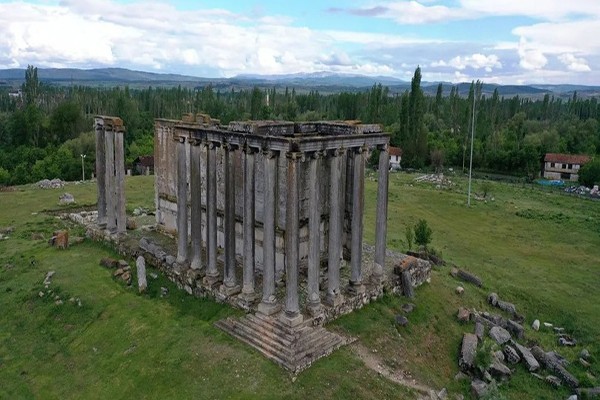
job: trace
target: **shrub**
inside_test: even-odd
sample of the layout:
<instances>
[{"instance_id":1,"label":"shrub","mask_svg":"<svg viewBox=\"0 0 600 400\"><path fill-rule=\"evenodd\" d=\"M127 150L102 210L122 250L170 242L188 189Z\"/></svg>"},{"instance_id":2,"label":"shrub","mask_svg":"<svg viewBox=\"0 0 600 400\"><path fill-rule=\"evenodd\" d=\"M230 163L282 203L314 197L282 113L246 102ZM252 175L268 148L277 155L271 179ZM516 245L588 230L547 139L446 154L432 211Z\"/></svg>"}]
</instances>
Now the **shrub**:
<instances>
[{"instance_id":1,"label":"shrub","mask_svg":"<svg viewBox=\"0 0 600 400\"><path fill-rule=\"evenodd\" d=\"M420 219L417 223L414 228L414 239L416 244L423 247L425 249L427 249L427 245L431 242L432 234L432 229L428 225L427 221L424 219Z\"/></svg>"},{"instance_id":2,"label":"shrub","mask_svg":"<svg viewBox=\"0 0 600 400\"><path fill-rule=\"evenodd\" d=\"M578 173L579 178L578 179L580 184L588 187L592 187L593 185L600 184L600 159L594 159L581 167Z\"/></svg>"}]
</instances>

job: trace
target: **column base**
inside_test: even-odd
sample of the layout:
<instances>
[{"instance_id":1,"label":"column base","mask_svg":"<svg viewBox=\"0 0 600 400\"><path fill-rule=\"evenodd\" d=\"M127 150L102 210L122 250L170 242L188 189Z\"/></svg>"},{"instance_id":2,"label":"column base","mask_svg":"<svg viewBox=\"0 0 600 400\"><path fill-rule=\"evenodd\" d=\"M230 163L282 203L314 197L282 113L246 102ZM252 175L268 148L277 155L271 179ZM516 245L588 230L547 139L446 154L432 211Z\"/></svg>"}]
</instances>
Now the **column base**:
<instances>
[{"instance_id":1,"label":"column base","mask_svg":"<svg viewBox=\"0 0 600 400\"><path fill-rule=\"evenodd\" d=\"M279 321L291 328L293 328L299 325L304 321L304 316L300 313L295 314L297 315L289 315L285 312L282 312L279 317Z\"/></svg>"},{"instance_id":2,"label":"column base","mask_svg":"<svg viewBox=\"0 0 600 400\"><path fill-rule=\"evenodd\" d=\"M186 264L188 261L187 257L179 255L176 258L176 262L179 264Z\"/></svg>"},{"instance_id":3,"label":"column base","mask_svg":"<svg viewBox=\"0 0 600 400\"><path fill-rule=\"evenodd\" d=\"M366 290L365 285L360 282L353 282L351 280L347 288L348 292L352 295L362 294L366 292Z\"/></svg>"},{"instance_id":4,"label":"column base","mask_svg":"<svg viewBox=\"0 0 600 400\"><path fill-rule=\"evenodd\" d=\"M190 268L194 270L199 270L202 268L201 261L198 259L193 259L190 264Z\"/></svg>"},{"instance_id":5,"label":"column base","mask_svg":"<svg viewBox=\"0 0 600 400\"><path fill-rule=\"evenodd\" d=\"M254 291L250 291L244 292L244 290L242 290L242 294L241 292L238 297L242 300L247 303L253 303L258 297L258 296Z\"/></svg>"},{"instance_id":6,"label":"column base","mask_svg":"<svg viewBox=\"0 0 600 400\"><path fill-rule=\"evenodd\" d=\"M344 300L344 296L342 294L338 293L336 294L328 293L325 298L324 303L329 306L334 307L338 306L342 304Z\"/></svg>"},{"instance_id":7,"label":"column base","mask_svg":"<svg viewBox=\"0 0 600 400\"><path fill-rule=\"evenodd\" d=\"M384 283L385 279L385 277L383 273L379 274L375 273L373 273L370 278L370 279L373 284L380 285Z\"/></svg>"},{"instance_id":8,"label":"column base","mask_svg":"<svg viewBox=\"0 0 600 400\"><path fill-rule=\"evenodd\" d=\"M235 295L239 293L240 293L241 289L240 285L228 286L224 284L219 287L219 292L222 294L229 296Z\"/></svg>"},{"instance_id":9,"label":"column base","mask_svg":"<svg viewBox=\"0 0 600 400\"><path fill-rule=\"evenodd\" d=\"M211 275L207 274L203 279L203 285L211 288L217 284L221 282L220 277L218 273Z\"/></svg>"},{"instance_id":10,"label":"column base","mask_svg":"<svg viewBox=\"0 0 600 400\"><path fill-rule=\"evenodd\" d=\"M270 316L277 313L281 310L281 305L276 302L268 302L262 301L262 302L258 304L257 311L257 312L267 316Z\"/></svg>"},{"instance_id":11,"label":"column base","mask_svg":"<svg viewBox=\"0 0 600 400\"><path fill-rule=\"evenodd\" d=\"M321 303L320 302L316 302L314 303L308 303L306 307L308 312L311 316L316 317L320 316L323 312L323 308Z\"/></svg>"}]
</instances>

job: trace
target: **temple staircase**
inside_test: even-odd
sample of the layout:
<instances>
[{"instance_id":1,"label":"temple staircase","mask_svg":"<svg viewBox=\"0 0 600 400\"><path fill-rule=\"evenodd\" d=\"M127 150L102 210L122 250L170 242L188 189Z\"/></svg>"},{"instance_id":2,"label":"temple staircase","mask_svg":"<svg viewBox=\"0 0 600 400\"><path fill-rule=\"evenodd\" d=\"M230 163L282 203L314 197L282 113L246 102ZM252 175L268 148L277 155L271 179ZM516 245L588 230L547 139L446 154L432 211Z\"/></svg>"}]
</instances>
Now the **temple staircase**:
<instances>
[{"instance_id":1,"label":"temple staircase","mask_svg":"<svg viewBox=\"0 0 600 400\"><path fill-rule=\"evenodd\" d=\"M280 321L275 317L267 316L260 313L248 314L241 318L229 317L214 323L217 327L256 349L266 357L293 373L298 373L309 366L318 359L328 355L345 344L351 343L354 339L348 339L325 329L321 326L313 326L313 320L309 319L294 327L290 327Z\"/></svg>"}]
</instances>

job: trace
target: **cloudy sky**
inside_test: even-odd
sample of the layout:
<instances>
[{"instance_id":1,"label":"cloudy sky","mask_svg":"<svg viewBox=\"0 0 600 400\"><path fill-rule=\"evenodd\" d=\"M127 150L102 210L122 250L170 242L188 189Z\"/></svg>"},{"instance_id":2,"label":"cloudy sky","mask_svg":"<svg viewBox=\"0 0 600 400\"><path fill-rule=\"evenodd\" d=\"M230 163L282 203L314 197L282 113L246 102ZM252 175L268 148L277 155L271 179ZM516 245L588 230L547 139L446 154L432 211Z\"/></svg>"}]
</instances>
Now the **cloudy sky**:
<instances>
[{"instance_id":1,"label":"cloudy sky","mask_svg":"<svg viewBox=\"0 0 600 400\"><path fill-rule=\"evenodd\" d=\"M515 84L530 83L572 83L600 85L600 0L250 0L158 1L114 0L10 1L0 0L0 68L22 68L30 64L40 67L122 67L154 72L170 72L209 77L228 77L240 74L278 74L325 71L370 75L384 75L409 80L418 64L422 68L423 80L456 82L481 79L489 83Z\"/></svg>"}]
</instances>

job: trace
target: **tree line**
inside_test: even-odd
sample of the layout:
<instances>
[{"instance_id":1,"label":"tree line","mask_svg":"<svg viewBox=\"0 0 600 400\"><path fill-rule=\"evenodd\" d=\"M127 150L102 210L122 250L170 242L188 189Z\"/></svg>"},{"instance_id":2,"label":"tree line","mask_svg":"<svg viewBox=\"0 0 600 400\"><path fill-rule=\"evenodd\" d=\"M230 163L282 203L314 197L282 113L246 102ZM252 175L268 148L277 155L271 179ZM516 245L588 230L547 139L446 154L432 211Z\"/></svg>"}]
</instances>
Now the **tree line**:
<instances>
[{"instance_id":1,"label":"tree line","mask_svg":"<svg viewBox=\"0 0 600 400\"><path fill-rule=\"evenodd\" d=\"M315 90L301 91L294 88L258 88L221 91L209 85L193 89L180 87L131 89L127 87L98 88L78 85L70 87L47 85L39 81L36 68L30 65L26 72L21 97L10 96L8 90L0 90L0 184L19 184L57 177L68 180L80 179L81 173L81 155L85 154L86 170L91 172L95 157L92 119L94 115L112 115L122 117L126 127L126 158L129 163L139 155L153 154L153 119L158 118L180 118L183 113L204 112L226 124L233 120L255 119L306 120L360 120L366 123L380 123L391 135L391 145L403 148L403 167L415 168L451 166L464 169L468 165L473 104L475 111L474 168L534 178L539 171L543 155L548 152L596 155L600 152L600 106L596 97L581 99L574 93L566 100L547 94L539 100L518 96L507 98L500 96L497 89L490 95L482 94L482 81L472 82L467 97L460 96L455 85L446 94L443 84L438 84L436 96L425 96L421 87L421 69L417 68L412 79L410 90L392 95L388 88L378 84L366 91L323 94Z\"/></svg>"}]
</instances>

